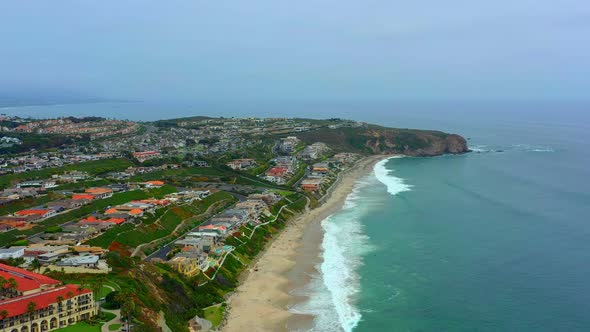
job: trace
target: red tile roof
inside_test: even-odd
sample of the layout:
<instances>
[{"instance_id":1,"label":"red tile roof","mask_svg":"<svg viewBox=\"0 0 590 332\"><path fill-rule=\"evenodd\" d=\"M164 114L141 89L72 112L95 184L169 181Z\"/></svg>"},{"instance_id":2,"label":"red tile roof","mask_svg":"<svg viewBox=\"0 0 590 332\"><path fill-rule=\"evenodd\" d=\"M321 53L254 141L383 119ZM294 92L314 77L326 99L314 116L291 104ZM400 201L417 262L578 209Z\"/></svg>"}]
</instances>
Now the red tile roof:
<instances>
[{"instance_id":1,"label":"red tile roof","mask_svg":"<svg viewBox=\"0 0 590 332\"><path fill-rule=\"evenodd\" d=\"M72 197L73 200L80 200L85 199L92 200L96 197L94 195L86 194L74 194Z\"/></svg>"},{"instance_id":2,"label":"red tile roof","mask_svg":"<svg viewBox=\"0 0 590 332\"><path fill-rule=\"evenodd\" d=\"M86 223L105 222L109 222L117 224L120 224L126 221L125 220L124 218L111 218L103 220L100 220L93 216L89 216L88 218L84 219L83 218L80 222Z\"/></svg>"},{"instance_id":3,"label":"red tile roof","mask_svg":"<svg viewBox=\"0 0 590 332\"><path fill-rule=\"evenodd\" d=\"M163 186L165 183L162 181L154 180L150 180L152 181L146 181L145 184L150 184L156 186Z\"/></svg>"},{"instance_id":4,"label":"red tile roof","mask_svg":"<svg viewBox=\"0 0 590 332\"><path fill-rule=\"evenodd\" d=\"M12 317L24 314L27 312L27 307L30 302L34 302L36 305L36 310L47 308L57 302L57 297L61 295L64 299L68 299L67 293L72 292L76 296L91 293L87 288L78 293L78 286L74 285L66 285L64 286L58 287L32 294L11 299L0 301L0 311L5 310L8 312L8 317Z\"/></svg>"},{"instance_id":5,"label":"red tile roof","mask_svg":"<svg viewBox=\"0 0 590 332\"><path fill-rule=\"evenodd\" d=\"M130 215L142 215L143 213L144 212L140 209L136 208L132 209L127 213Z\"/></svg>"},{"instance_id":6,"label":"red tile roof","mask_svg":"<svg viewBox=\"0 0 590 332\"><path fill-rule=\"evenodd\" d=\"M26 292L37 289L41 288L42 285L59 285L61 282L40 274L35 273L22 269L3 264L0 264L0 276L4 277L7 280L13 277L18 284L18 290L22 292Z\"/></svg>"},{"instance_id":7,"label":"red tile roof","mask_svg":"<svg viewBox=\"0 0 590 332\"><path fill-rule=\"evenodd\" d=\"M112 193L113 191L113 190L106 188L89 188L85 190L85 193L92 194L99 194Z\"/></svg>"},{"instance_id":8,"label":"red tile roof","mask_svg":"<svg viewBox=\"0 0 590 332\"><path fill-rule=\"evenodd\" d=\"M44 215L53 210L42 209L44 210L25 210L17 211L15 214L19 216L38 215Z\"/></svg>"}]
</instances>

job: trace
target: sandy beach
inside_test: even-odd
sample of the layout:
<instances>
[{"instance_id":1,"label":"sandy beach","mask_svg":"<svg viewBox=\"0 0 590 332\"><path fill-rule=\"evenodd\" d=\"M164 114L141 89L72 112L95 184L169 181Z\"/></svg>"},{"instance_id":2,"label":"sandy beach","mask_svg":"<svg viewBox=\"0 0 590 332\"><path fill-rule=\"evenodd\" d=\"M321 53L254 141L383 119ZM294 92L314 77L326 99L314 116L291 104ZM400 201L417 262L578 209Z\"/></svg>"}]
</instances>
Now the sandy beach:
<instances>
[{"instance_id":1,"label":"sandy beach","mask_svg":"<svg viewBox=\"0 0 590 332\"><path fill-rule=\"evenodd\" d=\"M303 328L311 325L313 317L305 315L292 314L288 309L291 305L301 300L289 295L290 291L305 284L308 279L306 272L319 260L318 256L322 237L319 222L340 209L346 198L352 191L357 179L371 172L375 163L385 156L372 156L359 160L356 165L343 172L334 186L331 193L320 207L308 211L293 220L250 268L247 275L235 293L228 299L229 309L225 323L220 330L229 332L236 331L285 331Z\"/></svg>"}]
</instances>

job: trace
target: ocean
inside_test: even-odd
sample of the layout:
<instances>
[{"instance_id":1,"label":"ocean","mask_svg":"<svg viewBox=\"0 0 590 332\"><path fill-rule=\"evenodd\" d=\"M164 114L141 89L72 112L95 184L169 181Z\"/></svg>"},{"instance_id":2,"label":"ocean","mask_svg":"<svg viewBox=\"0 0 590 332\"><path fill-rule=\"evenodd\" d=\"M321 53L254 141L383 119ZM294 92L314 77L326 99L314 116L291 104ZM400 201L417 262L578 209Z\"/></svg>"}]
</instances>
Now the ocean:
<instances>
[{"instance_id":1,"label":"ocean","mask_svg":"<svg viewBox=\"0 0 590 332\"><path fill-rule=\"evenodd\" d=\"M338 117L355 119L393 127L436 129L462 134L475 152L463 155L426 158L392 158L379 163L372 174L360 180L341 211L323 221L322 260L305 291L311 297L292 310L316 315L313 331L590 331L590 113L590 105L581 103L481 103L434 103L347 103L263 105L254 104L171 106L144 105L140 103L64 105L3 109L4 113L35 116L56 115L97 115L144 120L192 115Z\"/></svg>"},{"instance_id":2,"label":"ocean","mask_svg":"<svg viewBox=\"0 0 590 332\"><path fill-rule=\"evenodd\" d=\"M423 113L413 114L429 124L428 115L442 126L467 136L474 152L463 155L426 158L391 158L377 164L372 174L360 180L341 211L323 221L322 261L305 293L311 298L293 308L297 312L315 314L315 331L590 331L590 169L590 119L583 109L563 107L559 109L504 109L493 112L479 109L472 112ZM385 123L409 118L392 115Z\"/></svg>"}]
</instances>

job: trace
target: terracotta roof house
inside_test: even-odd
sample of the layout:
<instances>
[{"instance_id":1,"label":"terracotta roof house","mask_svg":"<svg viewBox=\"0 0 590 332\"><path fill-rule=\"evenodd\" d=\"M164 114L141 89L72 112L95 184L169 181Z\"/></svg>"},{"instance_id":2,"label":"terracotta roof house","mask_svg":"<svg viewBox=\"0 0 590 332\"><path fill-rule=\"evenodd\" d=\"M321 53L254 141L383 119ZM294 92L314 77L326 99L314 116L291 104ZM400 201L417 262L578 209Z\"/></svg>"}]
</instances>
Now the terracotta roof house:
<instances>
[{"instance_id":1,"label":"terracotta roof house","mask_svg":"<svg viewBox=\"0 0 590 332\"><path fill-rule=\"evenodd\" d=\"M72 200L94 200L96 197L94 195L88 194L73 194L72 196Z\"/></svg>"},{"instance_id":2,"label":"terracotta roof house","mask_svg":"<svg viewBox=\"0 0 590 332\"><path fill-rule=\"evenodd\" d=\"M23 210L15 212L15 215L19 217L34 216L40 219L44 219L52 216L56 214L56 211L51 209L31 209L27 210Z\"/></svg>"},{"instance_id":3,"label":"terracotta roof house","mask_svg":"<svg viewBox=\"0 0 590 332\"><path fill-rule=\"evenodd\" d=\"M17 285L13 292L3 292L4 297L0 301L0 311L5 311L9 314L0 321L0 328L4 331L50 331L74 324L79 321L91 318L97 314L97 306L90 289L80 289L75 285L62 285L61 282L45 276L22 269L0 264L0 276L7 280L14 279ZM35 303L35 308L31 314L28 310L30 303ZM8 288L8 282L2 288Z\"/></svg>"},{"instance_id":4,"label":"terracotta roof house","mask_svg":"<svg viewBox=\"0 0 590 332\"><path fill-rule=\"evenodd\" d=\"M113 193L113 190L108 188L89 188L85 190L85 193L88 194L95 196L95 198L100 199L111 197Z\"/></svg>"}]
</instances>

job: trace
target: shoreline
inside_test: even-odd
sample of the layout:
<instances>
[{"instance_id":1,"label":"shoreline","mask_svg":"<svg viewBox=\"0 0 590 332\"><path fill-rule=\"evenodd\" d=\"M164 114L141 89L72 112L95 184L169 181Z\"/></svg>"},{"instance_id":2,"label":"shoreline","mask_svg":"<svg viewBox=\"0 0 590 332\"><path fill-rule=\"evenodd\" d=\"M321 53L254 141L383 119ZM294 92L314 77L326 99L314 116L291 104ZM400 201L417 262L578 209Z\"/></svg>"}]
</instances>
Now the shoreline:
<instances>
[{"instance_id":1,"label":"shoreline","mask_svg":"<svg viewBox=\"0 0 590 332\"><path fill-rule=\"evenodd\" d=\"M307 297L290 294L295 289L299 289L308 283L310 279L309 274L315 271L315 265L321 261L320 253L323 234L320 222L340 209L356 184L357 180L371 172L375 163L390 156L381 155L364 157L349 168L341 172L337 181L326 196L323 204L316 208L304 212L289 222L288 226L274 239L246 271L243 280L236 290L228 299L228 311L220 331L285 331L311 328L315 316L304 314L299 314L289 311L290 307L305 300Z\"/></svg>"}]
</instances>

